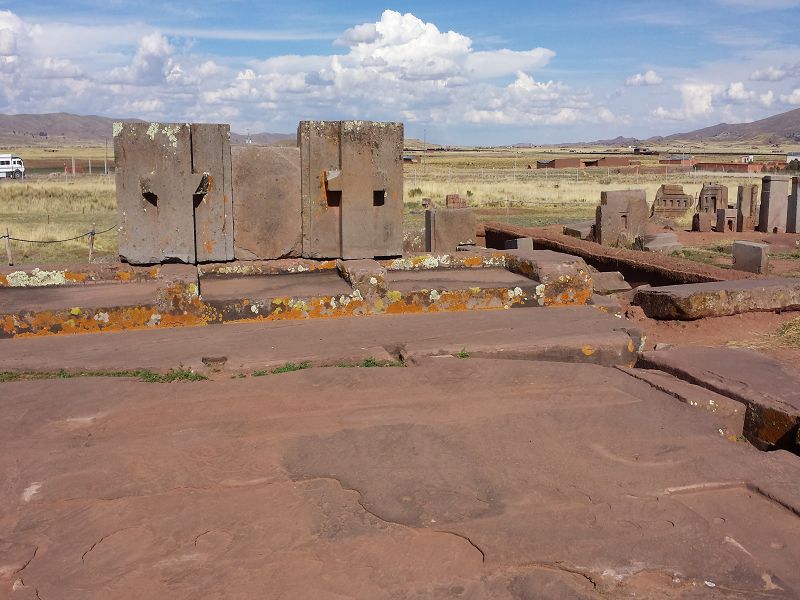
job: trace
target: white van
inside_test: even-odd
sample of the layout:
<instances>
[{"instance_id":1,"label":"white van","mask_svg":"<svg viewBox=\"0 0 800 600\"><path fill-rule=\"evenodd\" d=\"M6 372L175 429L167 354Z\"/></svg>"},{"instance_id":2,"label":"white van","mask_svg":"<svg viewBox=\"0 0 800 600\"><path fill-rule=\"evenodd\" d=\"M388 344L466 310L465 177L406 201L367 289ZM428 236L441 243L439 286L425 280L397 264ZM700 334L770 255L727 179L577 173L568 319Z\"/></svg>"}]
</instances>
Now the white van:
<instances>
[{"instance_id":1,"label":"white van","mask_svg":"<svg viewBox=\"0 0 800 600\"><path fill-rule=\"evenodd\" d=\"M19 179L23 177L25 172L24 162L20 156L11 154L0 154L0 178L8 178Z\"/></svg>"}]
</instances>

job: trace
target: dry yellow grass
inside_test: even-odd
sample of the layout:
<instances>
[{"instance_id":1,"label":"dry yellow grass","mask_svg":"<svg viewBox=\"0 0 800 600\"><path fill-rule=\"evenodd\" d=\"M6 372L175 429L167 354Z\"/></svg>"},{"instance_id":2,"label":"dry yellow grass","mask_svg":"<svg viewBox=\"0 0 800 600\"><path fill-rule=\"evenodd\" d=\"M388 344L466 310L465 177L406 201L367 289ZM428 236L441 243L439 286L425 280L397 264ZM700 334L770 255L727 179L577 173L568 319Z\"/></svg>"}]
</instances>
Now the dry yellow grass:
<instances>
[{"instance_id":1,"label":"dry yellow grass","mask_svg":"<svg viewBox=\"0 0 800 600\"><path fill-rule=\"evenodd\" d=\"M74 237L90 231L94 223L98 232L116 224L116 201L113 179L102 177L76 179L67 183L42 179L20 182L0 181L0 234L4 235L7 227L14 238L42 241L60 240ZM12 253L16 264L31 263L85 261L88 257L88 238L59 244L39 244L11 241ZM113 230L95 238L95 254L99 259L115 257L117 253L117 236Z\"/></svg>"},{"instance_id":2,"label":"dry yellow grass","mask_svg":"<svg viewBox=\"0 0 800 600\"><path fill-rule=\"evenodd\" d=\"M653 174L617 173L603 169L571 170L529 170L526 166L549 153L538 149L534 151L502 151L443 153L426 157L425 164L404 164L406 213L405 225L410 234L418 237L423 221L419 203L423 197L431 197L435 204L443 204L446 193L457 193L468 197L471 205L479 209L478 220L506 220L519 225L535 225L572 222L592 218L602 190L623 189L644 189L651 203L661 183L682 184L687 193L696 196L705 180L727 184L735 196L735 187L741 183L760 182L758 177L722 177L706 174L667 173ZM89 231L94 222L99 230L116 224L116 202L113 176L78 177L66 182L59 175L52 177L31 177L24 182L0 181L0 229L10 228L13 237L40 240L66 239ZM86 260L87 240L83 239L65 244L38 245L14 242L12 247L17 263ZM112 232L96 239L97 257L111 259L117 255L117 236ZM62 156L92 157L102 156L102 148L61 148ZM658 157L641 157L644 162L655 163Z\"/></svg>"}]
</instances>

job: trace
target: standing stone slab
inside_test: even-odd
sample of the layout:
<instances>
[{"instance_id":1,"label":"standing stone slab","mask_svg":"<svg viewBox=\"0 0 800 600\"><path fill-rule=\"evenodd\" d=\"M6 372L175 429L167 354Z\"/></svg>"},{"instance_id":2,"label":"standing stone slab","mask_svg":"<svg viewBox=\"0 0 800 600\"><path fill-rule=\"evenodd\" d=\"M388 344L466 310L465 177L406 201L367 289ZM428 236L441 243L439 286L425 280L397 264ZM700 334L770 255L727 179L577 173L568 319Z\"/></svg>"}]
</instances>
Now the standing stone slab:
<instances>
[{"instance_id":1,"label":"standing stone slab","mask_svg":"<svg viewBox=\"0 0 800 600\"><path fill-rule=\"evenodd\" d=\"M736 232L738 217L738 210L729 208L718 208L716 212L716 220L715 231L719 233L732 232Z\"/></svg>"},{"instance_id":2,"label":"standing stone slab","mask_svg":"<svg viewBox=\"0 0 800 600\"><path fill-rule=\"evenodd\" d=\"M627 246L633 243L637 237L645 233L648 216L648 208L645 190L625 190L621 191L601 191L601 201L596 210L595 235L595 241L606 246Z\"/></svg>"},{"instance_id":3,"label":"standing stone slab","mask_svg":"<svg viewBox=\"0 0 800 600\"><path fill-rule=\"evenodd\" d=\"M712 223L711 213L703 211L703 212L694 213L692 221L692 231L699 232L710 232Z\"/></svg>"},{"instance_id":4,"label":"standing stone slab","mask_svg":"<svg viewBox=\"0 0 800 600\"><path fill-rule=\"evenodd\" d=\"M310 258L340 258L351 259L396 256L402 253L403 174L402 169L403 125L399 123L383 123L359 121L304 121L299 124L298 139L301 155L301 190L303 217L303 256Z\"/></svg>"},{"instance_id":5,"label":"standing stone slab","mask_svg":"<svg viewBox=\"0 0 800 600\"><path fill-rule=\"evenodd\" d=\"M113 130L114 136L116 194L119 217L119 253L122 259L133 264L151 264L174 261L194 263L196 259L194 233L193 194L200 184L202 177L192 175L190 126L186 124L170 125L139 123L116 123Z\"/></svg>"},{"instance_id":6,"label":"standing stone slab","mask_svg":"<svg viewBox=\"0 0 800 600\"><path fill-rule=\"evenodd\" d=\"M195 230L197 262L212 262L234 260L234 225L230 143L230 125L198 124L191 124L192 153L192 173L206 174L208 183L203 195L194 195Z\"/></svg>"},{"instance_id":7,"label":"standing stone slab","mask_svg":"<svg viewBox=\"0 0 800 600\"><path fill-rule=\"evenodd\" d=\"M738 232L755 230L758 216L758 185L753 184L751 185L742 185L738 186L737 199L737 222L736 231Z\"/></svg>"},{"instance_id":8,"label":"standing stone slab","mask_svg":"<svg viewBox=\"0 0 800 600\"><path fill-rule=\"evenodd\" d=\"M788 201L790 181L789 176L771 175L762 178L762 190L759 217L758 231L766 233L786 233L788 210Z\"/></svg>"},{"instance_id":9,"label":"standing stone slab","mask_svg":"<svg viewBox=\"0 0 800 600\"><path fill-rule=\"evenodd\" d=\"M761 274L766 274L768 270L769 244L746 241L735 241L732 246L733 264L733 268L738 270Z\"/></svg>"},{"instance_id":10,"label":"standing stone slab","mask_svg":"<svg viewBox=\"0 0 800 600\"><path fill-rule=\"evenodd\" d=\"M791 193L788 201L787 220L787 232L792 233L800 233L800 177L792 177Z\"/></svg>"},{"instance_id":11,"label":"standing stone slab","mask_svg":"<svg viewBox=\"0 0 800 600\"><path fill-rule=\"evenodd\" d=\"M449 209L430 209L425 212L425 248L427 252L452 252L457 251L459 245L475 244L476 222L473 210L469 208L453 208Z\"/></svg>"},{"instance_id":12,"label":"standing stone slab","mask_svg":"<svg viewBox=\"0 0 800 600\"><path fill-rule=\"evenodd\" d=\"M139 123L116 123L114 127L117 202L119 215L119 252L124 261L134 264L152 264L166 262L226 261L233 259L233 223L228 125L206 125Z\"/></svg>"},{"instance_id":13,"label":"standing stone slab","mask_svg":"<svg viewBox=\"0 0 800 600\"><path fill-rule=\"evenodd\" d=\"M237 260L275 259L300 256L302 251L302 222L300 180L300 149L295 147L272 147L238 146L232 148L232 158L235 228L235 253Z\"/></svg>"}]
</instances>

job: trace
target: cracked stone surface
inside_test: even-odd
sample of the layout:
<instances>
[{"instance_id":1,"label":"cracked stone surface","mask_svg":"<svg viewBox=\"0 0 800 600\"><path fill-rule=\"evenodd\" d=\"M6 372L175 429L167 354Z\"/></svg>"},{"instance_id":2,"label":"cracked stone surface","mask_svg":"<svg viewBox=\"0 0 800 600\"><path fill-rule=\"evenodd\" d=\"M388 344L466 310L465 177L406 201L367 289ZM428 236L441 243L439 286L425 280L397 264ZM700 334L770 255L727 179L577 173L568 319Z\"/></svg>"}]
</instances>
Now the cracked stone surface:
<instances>
[{"instance_id":1,"label":"cracked stone surface","mask_svg":"<svg viewBox=\"0 0 800 600\"><path fill-rule=\"evenodd\" d=\"M800 592L800 462L784 451L764 453L745 443L728 441L716 433L714 415L691 407L620 370L595 365L483 359L438 358L411 368L317 368L270 376L162 385L100 378L26 381L1 384L3 413L0 436L0 598L499 598L796 598Z\"/></svg>"}]
</instances>

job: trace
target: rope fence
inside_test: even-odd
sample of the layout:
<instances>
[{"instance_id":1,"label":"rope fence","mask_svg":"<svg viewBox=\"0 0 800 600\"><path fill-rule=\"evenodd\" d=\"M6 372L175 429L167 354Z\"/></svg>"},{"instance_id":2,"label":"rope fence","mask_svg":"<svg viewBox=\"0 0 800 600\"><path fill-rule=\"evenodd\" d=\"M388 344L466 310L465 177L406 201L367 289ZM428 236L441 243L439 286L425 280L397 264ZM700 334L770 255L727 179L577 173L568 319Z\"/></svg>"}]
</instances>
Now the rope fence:
<instances>
[{"instance_id":1,"label":"rope fence","mask_svg":"<svg viewBox=\"0 0 800 600\"><path fill-rule=\"evenodd\" d=\"M69 242L78 240L89 237L89 262L92 262L94 251L94 241L96 236L110 232L118 227L116 224L108 228L97 232L94 223L92 229L88 232L73 237L60 240L32 240L14 237L10 233L9 228L6 228L4 235L0 235L0 240L5 240L5 245L7 257L8 265L12 266L14 265L10 242L12 241L24 243L39 244L56 244Z\"/></svg>"}]
</instances>

